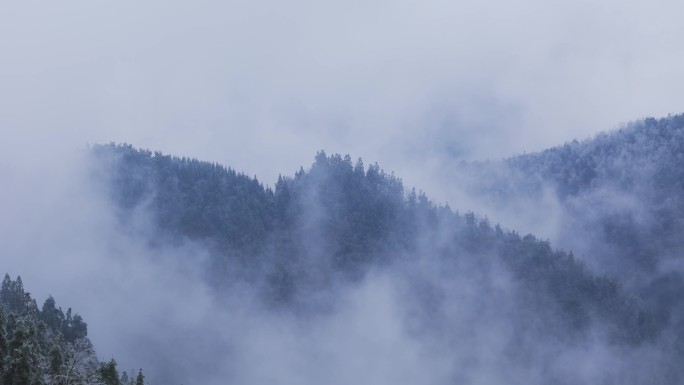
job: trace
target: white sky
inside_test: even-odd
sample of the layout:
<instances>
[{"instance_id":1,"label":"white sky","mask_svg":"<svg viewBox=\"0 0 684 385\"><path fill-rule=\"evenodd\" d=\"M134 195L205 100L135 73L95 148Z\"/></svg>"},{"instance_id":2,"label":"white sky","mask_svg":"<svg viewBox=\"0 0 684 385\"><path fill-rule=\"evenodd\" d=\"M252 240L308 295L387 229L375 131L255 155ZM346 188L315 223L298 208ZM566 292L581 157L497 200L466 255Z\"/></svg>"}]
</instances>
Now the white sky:
<instances>
[{"instance_id":1,"label":"white sky","mask_svg":"<svg viewBox=\"0 0 684 385\"><path fill-rule=\"evenodd\" d=\"M607 130L634 119L684 112L684 2L661 0L645 2L566 0L479 1L429 0L296 0L286 1L66 0L62 1L0 0L0 181L0 262L11 275L21 274L40 303L51 292L61 306L74 306L91 325L91 335L104 357L117 356L127 370L130 362L147 368L143 350L129 355L139 325L154 325L160 314L177 311L177 302L208 307L203 287L160 281L180 270L179 277L192 282L184 266L147 266L145 247L113 231L111 211L101 197L86 189L78 164L84 161L69 151L97 142L127 142L136 146L223 163L273 184L279 173L291 175L301 166L310 165L317 150L349 154L380 165L456 209L466 209L448 172L458 160L496 158L540 149ZM167 316L182 327L196 324L189 313ZM212 309L199 309L197 318L215 316ZM157 336L165 340L171 327L161 325ZM189 286L198 292L175 292Z\"/></svg>"},{"instance_id":2,"label":"white sky","mask_svg":"<svg viewBox=\"0 0 684 385\"><path fill-rule=\"evenodd\" d=\"M95 142L127 142L136 146L223 163L272 184L279 173L290 175L301 165L310 165L317 150L343 153L375 162L439 199L449 199L439 182L440 174L456 160L494 158L532 151L613 128L629 120L681 112L684 104L684 23L684 2L663 0L649 2L544 0L462 2L437 0L311 1L192 1L69 0L60 2L10 1L0 2L0 130L3 159L21 149L47 155L49 147L60 145L76 148Z\"/></svg>"}]
</instances>

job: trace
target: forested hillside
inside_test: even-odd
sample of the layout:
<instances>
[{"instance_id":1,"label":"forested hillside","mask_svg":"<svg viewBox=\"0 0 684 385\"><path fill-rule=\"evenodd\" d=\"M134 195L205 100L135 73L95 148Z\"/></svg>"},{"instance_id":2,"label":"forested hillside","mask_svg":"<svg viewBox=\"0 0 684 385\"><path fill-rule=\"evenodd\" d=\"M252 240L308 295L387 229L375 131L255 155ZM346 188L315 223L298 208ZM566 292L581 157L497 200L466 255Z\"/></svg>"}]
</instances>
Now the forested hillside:
<instances>
[{"instance_id":1,"label":"forested hillside","mask_svg":"<svg viewBox=\"0 0 684 385\"><path fill-rule=\"evenodd\" d=\"M677 259L684 254L684 239L681 235L684 230L684 114L660 119L651 118L629 124L617 131L601 134L594 138L580 142L576 141L538 153L524 155L497 162L462 164L461 169L469 178L465 184L471 192L496 209L524 200L540 200L546 189L551 189L564 209L562 222L571 238L580 232L582 238L589 236L591 242L582 249L599 251L594 258L603 260L602 264L610 273L649 274L657 272L659 262ZM575 242L574 249L582 246L581 242Z\"/></svg>"},{"instance_id":2,"label":"forested hillside","mask_svg":"<svg viewBox=\"0 0 684 385\"><path fill-rule=\"evenodd\" d=\"M100 363L90 340L87 336L87 325L78 313L72 314L71 308L64 312L50 295L40 309L29 293L25 291L21 277L14 280L5 275L0 292L0 384L13 385L88 385L92 384L115 385L140 385L144 383L144 377L141 370L136 376L124 372L120 374L115 359Z\"/></svg>"},{"instance_id":3,"label":"forested hillside","mask_svg":"<svg viewBox=\"0 0 684 385\"><path fill-rule=\"evenodd\" d=\"M463 296L460 288L437 284L443 280L454 284L477 277L466 290L481 294L480 310L468 309L476 319L486 312L497 312L494 303L503 299L489 281L510 276L504 304L511 307L504 316L514 336L505 343L506 357L524 367L563 353L556 343L578 346L599 334L611 346L633 349L660 345L669 320L615 280L593 272L572 255L530 235L521 236L473 213L454 212L449 206L435 205L423 194L405 190L400 179L382 171L376 163L366 168L360 159L355 164L349 156L317 154L311 169L301 169L291 177L280 177L272 190L255 179L219 165L137 149L129 145L98 145L91 149L97 165L92 176L105 186L117 208L122 226L143 215L152 218L151 244L190 241L204 245L212 255L206 272L217 293L229 291L239 281L257 289L262 299L274 309L289 309L303 314L334 308L339 287L352 287L374 271L399 271L409 288L406 307L413 306L418 325L440 331L445 341L455 341L463 331L449 325L454 315L447 311L449 303ZM679 366L670 364L673 353L669 350L665 357L653 358L660 379L665 383L679 373ZM572 383L572 379L557 379L555 374L544 374L557 383ZM563 190L566 196L581 190L584 185Z\"/></svg>"},{"instance_id":4,"label":"forested hillside","mask_svg":"<svg viewBox=\"0 0 684 385\"><path fill-rule=\"evenodd\" d=\"M521 155L501 161L460 164L459 179L463 187L483 208L509 216L514 215L523 223L544 223L544 213L549 228L556 228L552 235L557 242L576 251L594 268L627 286L671 333L670 339L680 350L684 343L684 306L681 300L684 289L684 273L681 268L684 255L684 136L684 114L660 119L650 118L628 124L616 131L605 133L581 142L576 141L537 153Z\"/></svg>"}]
</instances>

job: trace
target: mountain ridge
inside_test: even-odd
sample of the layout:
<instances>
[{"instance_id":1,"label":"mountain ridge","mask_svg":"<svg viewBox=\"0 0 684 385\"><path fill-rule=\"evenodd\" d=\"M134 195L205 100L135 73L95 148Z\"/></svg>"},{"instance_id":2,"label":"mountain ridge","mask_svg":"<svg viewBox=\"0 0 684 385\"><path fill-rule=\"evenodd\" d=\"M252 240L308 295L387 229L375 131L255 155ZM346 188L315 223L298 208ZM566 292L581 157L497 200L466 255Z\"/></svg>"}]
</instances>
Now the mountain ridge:
<instances>
[{"instance_id":1,"label":"mountain ridge","mask_svg":"<svg viewBox=\"0 0 684 385\"><path fill-rule=\"evenodd\" d=\"M636 372L644 365L658 369L647 374L667 385L684 375L674 362L680 359L684 339L683 308L676 296L684 282L677 270L661 274L656 268L666 257L656 253L667 249L668 242L676 242L676 226L666 232L657 226L659 202L676 205L680 198L678 184L661 184L650 190L645 180L676 177L678 170L669 170L681 147L675 134L684 131L683 117L637 122L621 131L535 153L496 162L461 164L458 177L468 192L502 212L509 210L522 221L547 213L539 197L551 193L563 231L563 252L556 242L507 230L472 212L460 212L431 201L425 193L405 190L402 180L383 171L376 163L366 167L360 159L355 164L348 155L317 153L310 168L301 168L291 176L280 176L272 188L257 179L221 165L134 148L127 144L93 145L91 177L115 206L121 228L140 233L152 247L190 243L208 254L207 260L184 260L202 267L206 281L219 299L245 291L252 292L268 314L291 314L300 321L329 317L341 310L339 299L385 275L401 284L404 301L402 309L419 335L429 337L434 348L452 351L462 331L504 316L501 358L505 364L537 373L536 363L552 360L599 342L602 350L629 360L631 369L605 377L633 384L641 384L646 372ZM554 384L578 383L571 376L564 380L557 369L539 376ZM650 161L637 175L632 161L640 156ZM614 258L622 275L591 259L607 263ZM636 352L657 350L658 354L647 358ZM454 306L469 315L467 323Z\"/></svg>"}]
</instances>

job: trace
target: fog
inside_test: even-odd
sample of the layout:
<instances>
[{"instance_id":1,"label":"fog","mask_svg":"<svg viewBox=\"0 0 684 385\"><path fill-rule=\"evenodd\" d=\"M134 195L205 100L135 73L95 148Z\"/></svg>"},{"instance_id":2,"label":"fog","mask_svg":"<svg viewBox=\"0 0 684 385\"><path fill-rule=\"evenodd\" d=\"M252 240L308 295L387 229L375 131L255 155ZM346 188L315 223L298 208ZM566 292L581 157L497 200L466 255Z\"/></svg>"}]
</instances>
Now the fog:
<instances>
[{"instance_id":1,"label":"fog","mask_svg":"<svg viewBox=\"0 0 684 385\"><path fill-rule=\"evenodd\" d=\"M682 35L680 3L671 0L638 4L527 0L519 2L342 2L202 1L191 6L182 2L85 1L75 0L51 4L12 2L3 5L0 17L0 47L3 57L0 67L0 127L4 141L18 137L76 144L116 141L227 164L270 182L280 174L304 165L317 150L354 154L379 163L441 200L454 200L438 180L456 159L487 159L534 151L575 138L583 138L634 119L678 112L682 102L681 85L684 54L676 48Z\"/></svg>"},{"instance_id":2,"label":"fog","mask_svg":"<svg viewBox=\"0 0 684 385\"><path fill-rule=\"evenodd\" d=\"M290 175L309 164L317 150L353 154L388 169L437 200L460 210L475 210L520 231L538 234L568 248L578 244L562 241L564 209L550 191L539 201L521 200L501 211L466 194L451 170L461 160L495 159L540 149L597 133L634 119L677 112L682 103L684 53L676 48L684 34L679 1L660 1L638 4L559 1L423 2L200 1L194 2L73 1L52 3L10 2L0 5L0 179L0 242L3 268L12 276L21 275L27 288L40 304L50 293L64 309L71 307L83 316L101 359L117 358L120 370L143 368L152 384L297 383L366 384L465 383L542 383L550 379L564 383L600 383L610 378L644 384L663 351L651 345L623 351L606 342L601 331L562 351L549 342L534 343L527 366L510 357L511 342L518 334L507 321L519 315L517 288L504 269L492 265L479 276L473 267L431 284L436 292L463 293L439 306L451 327L426 324L413 284L417 275L430 282L442 266L417 262L404 270L374 271L357 284L336 286L330 310L311 316L267 309L252 286L237 283L229 295L219 296L206 284L207 245L185 241L178 245L149 245L154 226L144 208L122 228L117 211L101 186L93 182L87 152L88 143L121 142L228 165L273 186L279 174ZM486 295L472 288L489 288Z\"/></svg>"},{"instance_id":3,"label":"fog","mask_svg":"<svg viewBox=\"0 0 684 385\"><path fill-rule=\"evenodd\" d=\"M3 266L12 275L22 275L26 287L40 303L51 293L62 308L71 307L89 323L89 334L102 360L114 357L122 370L144 369L149 383L222 384L226 383L341 384L362 383L377 384L453 383L492 384L599 383L615 381L632 385L661 379L670 361L660 341L629 347L612 343L605 325L598 321L588 334L568 340L563 329L553 330L566 322L532 306L508 268L485 255L446 262L431 255L445 240L426 239L422 247L390 267L372 269L359 281L338 280L327 293L309 292L300 301L328 304L301 312L295 308L272 308L260 294L262 283L236 279L225 292L209 286L207 263L210 252L205 245L187 240L168 244L151 241L156 227L144 204L122 222L119 211L109 198L105 185L93 177L93 159L86 148L50 152L52 162L37 161L31 153L15 154L12 163L3 166L1 178L9 182L1 195ZM316 205L313 199L308 215L316 222ZM323 249L313 236L306 247Z\"/></svg>"}]
</instances>

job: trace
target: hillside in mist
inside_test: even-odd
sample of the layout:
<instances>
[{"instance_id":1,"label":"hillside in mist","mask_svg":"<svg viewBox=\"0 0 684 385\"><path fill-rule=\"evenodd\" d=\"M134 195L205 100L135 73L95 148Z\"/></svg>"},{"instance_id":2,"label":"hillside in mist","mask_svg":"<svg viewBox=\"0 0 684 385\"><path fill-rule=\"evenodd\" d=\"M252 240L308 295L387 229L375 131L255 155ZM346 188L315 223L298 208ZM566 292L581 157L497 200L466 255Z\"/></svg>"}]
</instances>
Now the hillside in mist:
<instances>
[{"instance_id":1,"label":"hillside in mist","mask_svg":"<svg viewBox=\"0 0 684 385\"><path fill-rule=\"evenodd\" d=\"M683 1L379 1L107 1L75 0L64 2L3 1L0 16L0 274L8 273L0 316L0 385L133 384L142 370L147 385L684 385L684 115L667 115L684 107L684 49Z\"/></svg>"},{"instance_id":2,"label":"hillside in mist","mask_svg":"<svg viewBox=\"0 0 684 385\"><path fill-rule=\"evenodd\" d=\"M580 142L576 141L538 153L523 155L496 162L462 164L460 168L469 178L465 183L473 196L477 196L494 207L503 210L515 204L544 200L544 194L550 193L562 209L562 218L566 229L575 228L565 237L573 240L572 247L588 254L597 254L597 262L611 273L637 274L641 272L650 274L658 270L660 263L680 258L684 252L684 240L681 236L684 226L684 114L656 120L652 118L626 125L618 131L601 134L592 139ZM572 238L579 231L583 237L589 237L589 242L583 245ZM601 252L588 253L597 248Z\"/></svg>"},{"instance_id":3,"label":"hillside in mist","mask_svg":"<svg viewBox=\"0 0 684 385\"><path fill-rule=\"evenodd\" d=\"M601 134L590 140L576 141L538 153L523 155L496 162L461 164L459 176L469 195L477 198L479 206L494 212L517 216L522 223L536 220L554 230L549 235L557 243L572 249L596 270L618 280L639 295L660 320L678 330L673 338L679 346L684 346L684 308L681 302L681 294L684 290L682 267L684 260L684 146L684 114L660 119L651 118L628 124L617 131ZM534 211L535 205L548 213L545 222Z\"/></svg>"},{"instance_id":4,"label":"hillside in mist","mask_svg":"<svg viewBox=\"0 0 684 385\"><path fill-rule=\"evenodd\" d=\"M461 165L458 171L464 188L491 212L516 212L520 221L546 217L565 234L552 243L502 228L485 217L432 203L425 194L405 190L400 178L346 156L318 153L311 167L278 179L273 188L224 166L114 144L93 146L91 178L115 205L118 225L126 232L142 235L151 251L172 247L182 251L168 256L200 270L220 317L249 319L251 333L209 327L221 335L218 352L202 359L222 368L196 375L205 383L237 382L266 383L278 377L283 383L350 382L386 383L393 382L564 384L592 383L679 384L682 356L678 302L674 295L682 278L675 268L665 272L659 262L676 256L681 206L681 169L672 162L682 162L682 116L634 123L621 130L586 141L502 161ZM195 376L175 371L160 351L157 364L168 380ZM273 377L258 371L246 357L268 357L265 365L276 368ZM277 330L291 334L293 339L279 337L253 345L245 335L272 335ZM544 210L549 193L564 215ZM328 357L321 370L311 367L322 355ZM556 249L559 244L579 255ZM159 264L179 262L157 258ZM288 357L275 353L286 350Z\"/></svg>"},{"instance_id":5,"label":"hillside in mist","mask_svg":"<svg viewBox=\"0 0 684 385\"><path fill-rule=\"evenodd\" d=\"M24 289L21 277L14 280L5 274L0 291L0 384L15 385L59 385L64 384L141 385L145 381L141 370L137 376L131 371L130 378L127 372L119 373L116 361L100 362L93 346L87 335L87 325L78 313L72 314L71 307L65 312L56 303L52 296L48 297L40 309L34 299Z\"/></svg>"}]
</instances>

